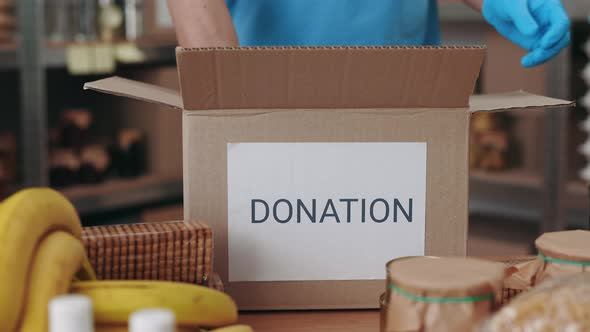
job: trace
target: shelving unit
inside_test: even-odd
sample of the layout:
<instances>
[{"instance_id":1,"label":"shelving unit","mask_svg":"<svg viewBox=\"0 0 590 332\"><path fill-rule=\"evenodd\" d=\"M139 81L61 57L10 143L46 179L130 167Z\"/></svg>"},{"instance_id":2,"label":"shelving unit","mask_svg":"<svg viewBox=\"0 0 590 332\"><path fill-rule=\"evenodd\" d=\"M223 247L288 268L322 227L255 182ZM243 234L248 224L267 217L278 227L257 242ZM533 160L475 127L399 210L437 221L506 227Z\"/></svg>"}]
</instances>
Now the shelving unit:
<instances>
[{"instance_id":1,"label":"shelving unit","mask_svg":"<svg viewBox=\"0 0 590 332\"><path fill-rule=\"evenodd\" d=\"M569 112L561 110L546 110L537 114L517 113L511 114L517 122L527 123L527 128L520 128L533 132L532 137L524 138L524 148L537 154L536 159L521 169L492 173L473 171L471 175L470 200L470 213L503 217L509 220L519 220L538 223L540 232L567 228L565 203L568 199L566 189L568 176L566 156L568 149L567 137ZM564 99L570 98L570 70L571 53L567 49L548 64L543 70L523 72L516 60L520 57L519 50L507 50L513 54L508 55L505 48L491 42L486 67L491 65L494 69L489 69L492 75L513 75L517 72L522 72L520 79L489 85L486 81L486 68L484 67L482 87L484 93L512 90L522 88L529 91ZM489 44L490 38L494 33L485 23L481 17L455 0L456 4L441 5L440 14L443 25L443 35L449 45L464 41L468 43ZM584 14L590 10L590 3L583 1L568 1L563 2L575 23L586 19ZM537 117L541 121L536 121L533 117ZM490 61L498 63L490 65ZM499 40L503 38L494 37Z\"/></svg>"},{"instance_id":2,"label":"shelving unit","mask_svg":"<svg viewBox=\"0 0 590 332\"><path fill-rule=\"evenodd\" d=\"M174 47L166 46L140 46L139 48L145 56L145 60L140 63L142 64L155 64L175 61L175 54ZM62 68L66 66L65 47L46 46L44 48L43 61L42 65L46 68ZM17 45L0 45L0 69L18 69L20 64Z\"/></svg>"},{"instance_id":3,"label":"shelving unit","mask_svg":"<svg viewBox=\"0 0 590 332\"><path fill-rule=\"evenodd\" d=\"M569 177L565 192L564 208L566 211L566 218L569 224L583 227L590 229L590 218L589 213L590 201L589 192L590 190L588 174L588 164L590 156L587 149L581 148L588 145L589 139L588 121L590 114L590 108L587 101L590 94L587 89L590 85L590 78L583 78L582 71L590 68L590 8L583 12L588 15L585 34L572 36L579 43L583 43L583 47L576 49L578 55L586 61L576 61L576 67L577 75L571 78L579 84L575 94L581 98L578 101L578 113L572 119L573 131L580 131L583 141L577 142L579 144L574 151L582 156L581 160L574 160L574 163L581 161L583 163L569 168L581 168L573 171L577 173Z\"/></svg>"},{"instance_id":4,"label":"shelving unit","mask_svg":"<svg viewBox=\"0 0 590 332\"><path fill-rule=\"evenodd\" d=\"M20 97L21 129L20 139L21 169L21 182L10 186L15 190L22 187L48 186L48 105L47 94L49 85L47 71L51 69L63 69L67 66L65 45L47 45L44 36L45 22L44 1L24 0L17 2L18 22L22 47L16 45L0 46L0 70L17 70L20 74L21 93ZM153 172L135 179L113 179L97 185L74 186L61 190L73 203L82 216L147 206L164 202L180 202L182 198L182 177ZM145 61L140 62L142 67L165 64L172 65L175 61L174 45L150 45L137 45L145 56ZM125 68L125 63L117 66Z\"/></svg>"},{"instance_id":5,"label":"shelving unit","mask_svg":"<svg viewBox=\"0 0 590 332\"><path fill-rule=\"evenodd\" d=\"M87 215L134 206L144 205L152 203L156 203L168 200L182 200L182 178L170 176L147 175L134 179L117 179L109 180L104 183L95 185L78 186L61 190L66 197L71 200L80 214Z\"/></svg>"},{"instance_id":6,"label":"shelving unit","mask_svg":"<svg viewBox=\"0 0 590 332\"><path fill-rule=\"evenodd\" d=\"M145 56L145 60L140 63L143 64L156 64L166 62L175 62L175 51L173 46L160 47L156 46L144 46L139 48ZM47 47L45 50L45 66L48 68L61 68L66 66L66 62L65 47Z\"/></svg>"},{"instance_id":7,"label":"shelving unit","mask_svg":"<svg viewBox=\"0 0 590 332\"><path fill-rule=\"evenodd\" d=\"M527 171L516 169L493 173L482 171L472 171L470 177L470 212L474 214L488 215L514 218L525 221L534 221L542 219L542 207L544 187L543 179L542 175L532 173Z\"/></svg>"}]
</instances>

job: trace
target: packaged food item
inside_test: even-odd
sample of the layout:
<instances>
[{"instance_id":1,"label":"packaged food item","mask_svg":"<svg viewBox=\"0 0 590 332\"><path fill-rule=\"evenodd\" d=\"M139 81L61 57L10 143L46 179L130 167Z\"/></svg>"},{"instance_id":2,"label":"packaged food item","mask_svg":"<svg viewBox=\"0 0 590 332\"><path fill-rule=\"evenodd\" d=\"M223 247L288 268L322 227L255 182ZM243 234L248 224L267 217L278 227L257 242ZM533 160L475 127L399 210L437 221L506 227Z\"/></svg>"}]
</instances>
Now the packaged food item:
<instances>
[{"instance_id":1,"label":"packaged food item","mask_svg":"<svg viewBox=\"0 0 590 332\"><path fill-rule=\"evenodd\" d=\"M111 149L111 156L113 163L113 167L118 176L127 178L140 176L146 172L146 162L147 158L146 153L146 142L144 134L139 129L122 129L118 135L118 144Z\"/></svg>"},{"instance_id":2,"label":"packaged food item","mask_svg":"<svg viewBox=\"0 0 590 332\"><path fill-rule=\"evenodd\" d=\"M381 302L382 309L381 326L381 332L416 331L426 332L433 331L441 332L452 331L472 331L482 319L486 318L493 310L502 290L502 283L505 273L505 264L469 258L408 257L390 261L387 265L387 288Z\"/></svg>"},{"instance_id":3,"label":"packaged food item","mask_svg":"<svg viewBox=\"0 0 590 332\"><path fill-rule=\"evenodd\" d=\"M536 260L518 265L512 267L508 277L505 282L505 287L515 289L525 290L533 286L538 285L547 280L558 277L590 271L590 231L580 230L575 230L571 231L551 232L542 235L535 241L535 245L538 251L538 256Z\"/></svg>"},{"instance_id":4,"label":"packaged food item","mask_svg":"<svg viewBox=\"0 0 590 332\"><path fill-rule=\"evenodd\" d=\"M481 332L521 331L532 332L552 332L562 331L575 332L590 331L590 274L582 273L575 275L552 279L533 289L518 296L509 304L505 306L479 328Z\"/></svg>"},{"instance_id":5,"label":"packaged food item","mask_svg":"<svg viewBox=\"0 0 590 332\"><path fill-rule=\"evenodd\" d=\"M541 261L541 266L536 275L535 282L539 283L546 279L554 278L560 276L578 273L587 271L590 266L590 231L582 230L569 231L546 233L541 236L534 242L539 252L539 256L538 260Z\"/></svg>"},{"instance_id":6,"label":"packaged food item","mask_svg":"<svg viewBox=\"0 0 590 332\"><path fill-rule=\"evenodd\" d=\"M97 279L104 280L128 279L133 280L156 280L177 281L198 284L210 284L211 288L224 289L213 276L213 235L210 227L202 223L194 221L175 221L143 224L111 225L88 227L83 228L82 239L90 262L97 274Z\"/></svg>"},{"instance_id":7,"label":"packaged food item","mask_svg":"<svg viewBox=\"0 0 590 332\"><path fill-rule=\"evenodd\" d=\"M54 298L50 301L48 306L49 322L49 332L94 332L94 327L93 308L91 300L87 296L79 295L63 295Z\"/></svg>"},{"instance_id":8,"label":"packaged food item","mask_svg":"<svg viewBox=\"0 0 590 332\"><path fill-rule=\"evenodd\" d=\"M176 332L176 319L173 311L166 309L154 308L152 309L145 309L134 312L129 319L129 332Z\"/></svg>"},{"instance_id":9,"label":"packaged food item","mask_svg":"<svg viewBox=\"0 0 590 332\"><path fill-rule=\"evenodd\" d=\"M91 137L90 129L93 123L93 115L88 109L70 109L62 112L62 120L60 136L60 146L64 148L69 148L78 152L85 146L89 144Z\"/></svg>"},{"instance_id":10,"label":"packaged food item","mask_svg":"<svg viewBox=\"0 0 590 332\"><path fill-rule=\"evenodd\" d=\"M80 168L81 162L77 154L71 149L59 148L61 149L54 149L49 152L50 158L49 157L50 169L50 183L52 187L65 187L73 185L77 182L77 178Z\"/></svg>"},{"instance_id":11,"label":"packaged food item","mask_svg":"<svg viewBox=\"0 0 590 332\"><path fill-rule=\"evenodd\" d=\"M106 147L99 145L90 145L82 149L80 157L81 163L79 173L79 179L81 183L99 183L103 181L108 169L111 165L110 157Z\"/></svg>"}]
</instances>

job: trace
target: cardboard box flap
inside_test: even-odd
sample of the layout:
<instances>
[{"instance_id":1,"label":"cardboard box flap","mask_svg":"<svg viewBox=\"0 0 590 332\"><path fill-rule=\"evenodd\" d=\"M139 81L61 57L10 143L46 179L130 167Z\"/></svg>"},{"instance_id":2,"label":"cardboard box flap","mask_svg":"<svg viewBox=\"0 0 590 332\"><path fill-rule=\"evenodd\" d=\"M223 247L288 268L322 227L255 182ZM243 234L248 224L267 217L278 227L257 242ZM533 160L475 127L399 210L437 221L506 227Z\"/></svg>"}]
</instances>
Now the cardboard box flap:
<instances>
[{"instance_id":1,"label":"cardboard box flap","mask_svg":"<svg viewBox=\"0 0 590 332\"><path fill-rule=\"evenodd\" d=\"M153 85L118 77L112 77L84 84L84 90L89 89L104 93L127 97L131 98L160 104L172 107L176 109L183 109L183 105L181 96L177 91Z\"/></svg>"},{"instance_id":2,"label":"cardboard box flap","mask_svg":"<svg viewBox=\"0 0 590 332\"><path fill-rule=\"evenodd\" d=\"M255 48L215 48L193 49L177 48L177 61L184 106L186 110L227 109L312 108L406 108L410 107L425 108L467 108L484 56L485 48L478 47L287 47Z\"/></svg>"},{"instance_id":3,"label":"cardboard box flap","mask_svg":"<svg viewBox=\"0 0 590 332\"><path fill-rule=\"evenodd\" d=\"M538 107L561 107L574 105L574 102L558 99L532 94L522 91L515 91L506 93L482 95L475 95L470 97L470 110L472 113L479 112L492 112L508 110L529 108Z\"/></svg>"}]
</instances>

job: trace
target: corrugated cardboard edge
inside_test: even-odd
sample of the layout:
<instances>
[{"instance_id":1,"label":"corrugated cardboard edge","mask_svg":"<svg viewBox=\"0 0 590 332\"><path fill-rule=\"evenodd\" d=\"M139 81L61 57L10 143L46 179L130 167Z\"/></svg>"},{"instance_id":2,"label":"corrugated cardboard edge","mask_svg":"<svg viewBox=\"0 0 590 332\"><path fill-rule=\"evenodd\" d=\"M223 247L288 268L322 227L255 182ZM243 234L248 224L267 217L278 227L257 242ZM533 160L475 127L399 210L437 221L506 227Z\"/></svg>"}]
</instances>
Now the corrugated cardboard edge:
<instances>
[{"instance_id":1,"label":"corrugated cardboard edge","mask_svg":"<svg viewBox=\"0 0 590 332\"><path fill-rule=\"evenodd\" d=\"M183 104L181 96L177 91L154 85L115 76L96 81L85 83L83 88L86 90L94 90L103 93L121 96L159 104L181 110L183 109Z\"/></svg>"},{"instance_id":2,"label":"corrugated cardboard edge","mask_svg":"<svg viewBox=\"0 0 590 332\"><path fill-rule=\"evenodd\" d=\"M575 102L543 96L533 94L522 91L507 92L498 94L476 95L470 97L470 113L485 112L495 112L533 108L558 107L567 107L574 106Z\"/></svg>"},{"instance_id":3,"label":"corrugated cardboard edge","mask_svg":"<svg viewBox=\"0 0 590 332\"><path fill-rule=\"evenodd\" d=\"M323 108L466 108L478 77L485 53L485 47L470 47L268 47L176 49L177 59L182 96L186 110L238 109Z\"/></svg>"}]
</instances>

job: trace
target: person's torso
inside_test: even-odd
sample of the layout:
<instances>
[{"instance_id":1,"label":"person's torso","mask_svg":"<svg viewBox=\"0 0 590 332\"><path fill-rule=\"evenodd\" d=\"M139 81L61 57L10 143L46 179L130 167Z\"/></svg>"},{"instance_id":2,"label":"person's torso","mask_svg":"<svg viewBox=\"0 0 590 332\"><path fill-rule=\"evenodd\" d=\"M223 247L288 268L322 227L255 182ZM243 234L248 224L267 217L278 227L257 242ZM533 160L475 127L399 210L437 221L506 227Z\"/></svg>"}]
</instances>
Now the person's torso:
<instances>
[{"instance_id":1,"label":"person's torso","mask_svg":"<svg viewBox=\"0 0 590 332\"><path fill-rule=\"evenodd\" d=\"M350 45L436 45L440 43L440 35L436 0L226 0L236 28L241 46L327 46Z\"/></svg>"}]
</instances>

